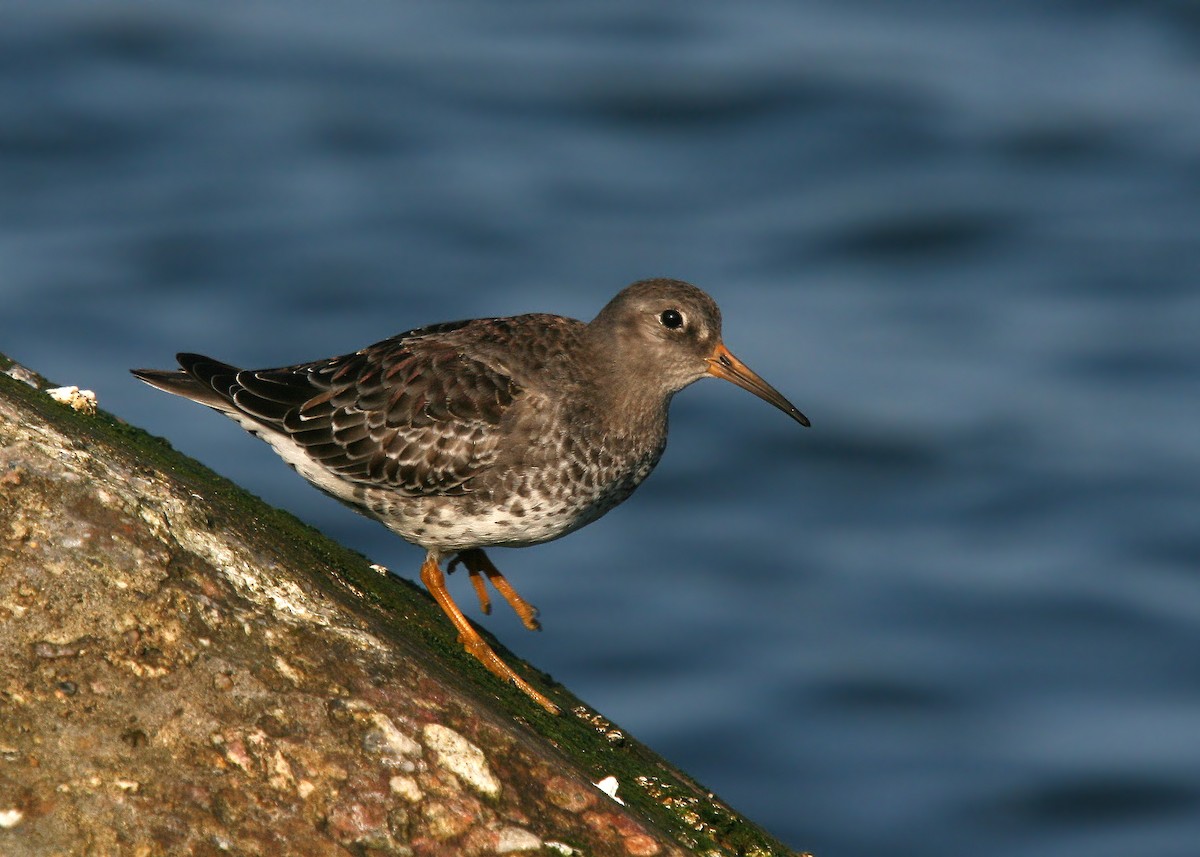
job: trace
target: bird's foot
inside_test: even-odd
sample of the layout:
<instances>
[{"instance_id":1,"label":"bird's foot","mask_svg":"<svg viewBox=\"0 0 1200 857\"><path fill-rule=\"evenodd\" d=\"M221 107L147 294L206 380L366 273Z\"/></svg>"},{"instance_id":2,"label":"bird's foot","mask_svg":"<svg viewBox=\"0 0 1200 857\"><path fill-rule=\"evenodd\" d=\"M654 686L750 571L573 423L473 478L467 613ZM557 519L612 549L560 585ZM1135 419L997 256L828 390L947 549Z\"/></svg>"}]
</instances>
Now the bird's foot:
<instances>
[{"instance_id":1,"label":"bird's foot","mask_svg":"<svg viewBox=\"0 0 1200 857\"><path fill-rule=\"evenodd\" d=\"M482 610L486 615L491 613L491 603L485 587L484 575L511 606L527 629L536 631L542 629L538 620L538 610L523 599L490 560L482 549L469 549L459 552L450 562L447 569L448 574L461 562L467 569Z\"/></svg>"},{"instance_id":2,"label":"bird's foot","mask_svg":"<svg viewBox=\"0 0 1200 857\"><path fill-rule=\"evenodd\" d=\"M437 603L450 620L458 632L458 638L465 650L501 679L512 683L551 714L561 713L559 707L537 690L505 663L483 639L457 606L446 589L444 577L435 557L431 555L426 558L421 570L421 579ZM473 571L472 558L459 554L462 560L472 574L487 573L486 568L479 567L478 571ZM498 590L512 603L505 591L498 586ZM487 566L493 568L484 555L483 559ZM472 551L463 553L477 553L483 557L482 551ZM529 609L528 605L521 601Z\"/></svg>"},{"instance_id":3,"label":"bird's foot","mask_svg":"<svg viewBox=\"0 0 1200 857\"><path fill-rule=\"evenodd\" d=\"M537 690L518 674L494 652L494 651L477 633L466 639L460 638L466 651L470 653L492 672L503 680L510 682L550 713L556 715L560 713L558 706Z\"/></svg>"}]
</instances>

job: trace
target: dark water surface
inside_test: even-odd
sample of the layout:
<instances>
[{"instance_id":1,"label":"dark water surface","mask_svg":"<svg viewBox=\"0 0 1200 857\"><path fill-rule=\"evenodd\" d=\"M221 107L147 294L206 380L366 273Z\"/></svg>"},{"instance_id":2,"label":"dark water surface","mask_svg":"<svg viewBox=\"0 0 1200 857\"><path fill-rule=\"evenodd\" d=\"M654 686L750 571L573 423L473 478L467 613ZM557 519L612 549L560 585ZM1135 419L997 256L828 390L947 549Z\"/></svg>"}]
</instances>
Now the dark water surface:
<instances>
[{"instance_id":1,"label":"dark water surface","mask_svg":"<svg viewBox=\"0 0 1200 857\"><path fill-rule=\"evenodd\" d=\"M625 282L663 273L696 281L723 303L728 345L814 419L810 432L731 385L698 384L675 401L671 449L639 495L598 524L558 543L494 556L543 616L545 632L531 636L502 609L486 626L792 845L829 857L889 854L1192 857L1200 851L1200 16L1190 2L826 3L129 3L44 0L8 6L0 33L0 349L58 380L97 390L101 403L399 572L415 576L421 552L301 485L270 451L227 421L133 382L128 366L168 366L175 350L203 351L245 365L275 365L344 352L423 322L543 310L589 318Z\"/></svg>"}]
</instances>

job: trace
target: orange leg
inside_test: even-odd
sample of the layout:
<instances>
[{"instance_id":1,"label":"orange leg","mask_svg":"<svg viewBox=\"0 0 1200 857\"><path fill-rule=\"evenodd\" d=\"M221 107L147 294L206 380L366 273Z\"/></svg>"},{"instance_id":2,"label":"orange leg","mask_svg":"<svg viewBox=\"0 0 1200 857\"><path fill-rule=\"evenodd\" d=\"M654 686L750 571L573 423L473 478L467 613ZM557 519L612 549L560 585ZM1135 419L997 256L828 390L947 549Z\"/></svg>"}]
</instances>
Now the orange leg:
<instances>
[{"instance_id":1,"label":"orange leg","mask_svg":"<svg viewBox=\"0 0 1200 857\"><path fill-rule=\"evenodd\" d=\"M505 681L510 681L531 698L552 714L559 714L559 708L546 697L535 689L507 665L482 638L460 610L446 589L444 576L438 564L436 555L430 553L421 568L421 578L427 589L458 631L459 640L467 651L492 672ZM471 571L470 560L463 558ZM471 551L466 553L482 553L482 551ZM486 574L486 569L479 569Z\"/></svg>"},{"instance_id":2,"label":"orange leg","mask_svg":"<svg viewBox=\"0 0 1200 857\"><path fill-rule=\"evenodd\" d=\"M466 562L462 552L453 558L448 565L446 573L451 575L461 562L467 567L470 581L476 593L482 611L486 616L491 614L491 601L486 589L485 581L481 575L479 569Z\"/></svg>"},{"instance_id":3,"label":"orange leg","mask_svg":"<svg viewBox=\"0 0 1200 857\"><path fill-rule=\"evenodd\" d=\"M521 597L490 560L482 549L471 549L460 552L451 562L447 570L451 573L460 561L467 569L484 614L490 614L491 606L482 575L486 577L516 612L526 628L530 630L542 630L537 618L538 610Z\"/></svg>"}]
</instances>

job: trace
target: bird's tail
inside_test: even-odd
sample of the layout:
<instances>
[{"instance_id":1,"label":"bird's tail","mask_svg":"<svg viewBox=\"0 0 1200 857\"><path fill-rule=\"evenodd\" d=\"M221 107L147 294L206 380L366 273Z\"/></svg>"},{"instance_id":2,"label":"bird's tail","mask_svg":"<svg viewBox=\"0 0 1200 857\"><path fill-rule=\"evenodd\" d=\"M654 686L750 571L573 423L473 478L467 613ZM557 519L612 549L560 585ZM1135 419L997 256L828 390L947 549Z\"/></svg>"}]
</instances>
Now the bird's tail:
<instances>
[{"instance_id":1,"label":"bird's tail","mask_svg":"<svg viewBox=\"0 0 1200 857\"><path fill-rule=\"evenodd\" d=\"M151 386L166 392L189 399L227 413L234 409L230 389L236 383L237 367L197 354L183 353L176 355L182 370L130 369L133 375Z\"/></svg>"}]
</instances>

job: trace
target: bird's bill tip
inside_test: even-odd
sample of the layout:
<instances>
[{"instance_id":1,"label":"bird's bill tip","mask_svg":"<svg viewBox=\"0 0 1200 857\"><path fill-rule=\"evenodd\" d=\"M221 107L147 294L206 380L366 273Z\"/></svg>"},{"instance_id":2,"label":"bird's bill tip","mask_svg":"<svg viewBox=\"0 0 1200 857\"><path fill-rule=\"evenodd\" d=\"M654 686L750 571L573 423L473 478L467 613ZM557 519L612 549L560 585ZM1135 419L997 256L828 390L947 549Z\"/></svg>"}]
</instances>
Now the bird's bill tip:
<instances>
[{"instance_id":1,"label":"bird's bill tip","mask_svg":"<svg viewBox=\"0 0 1200 857\"><path fill-rule=\"evenodd\" d=\"M711 356L707 358L708 374L729 381L750 392L784 412L803 426L808 428L811 424L807 417L793 405L777 390L764 380L729 351L723 343L718 343Z\"/></svg>"}]
</instances>

